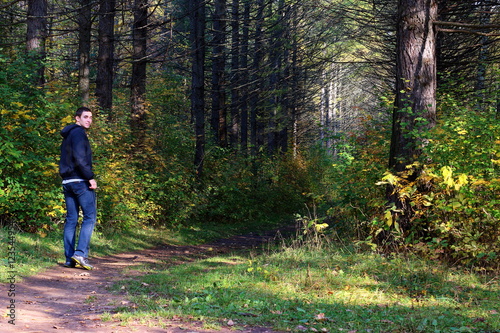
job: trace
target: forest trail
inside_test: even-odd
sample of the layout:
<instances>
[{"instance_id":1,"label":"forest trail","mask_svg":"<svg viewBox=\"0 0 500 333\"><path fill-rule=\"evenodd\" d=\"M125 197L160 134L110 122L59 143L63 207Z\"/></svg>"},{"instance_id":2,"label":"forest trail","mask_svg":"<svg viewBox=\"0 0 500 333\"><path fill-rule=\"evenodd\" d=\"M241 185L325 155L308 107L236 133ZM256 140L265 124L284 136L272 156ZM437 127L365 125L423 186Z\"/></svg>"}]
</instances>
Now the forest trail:
<instances>
[{"instance_id":1,"label":"forest trail","mask_svg":"<svg viewBox=\"0 0 500 333\"><path fill-rule=\"evenodd\" d=\"M76 268L66 268L60 263L36 275L24 279L16 284L15 307L15 325L9 324L10 317L3 317L0 323L0 332L27 332L34 333L57 332L71 333L90 332L110 333L133 332L208 333L216 331L203 329L202 323L197 321L163 320L163 327L156 327L138 322L126 323L114 320L102 321L100 316L104 313L113 313L115 308L131 306L125 293L112 293L109 288L118 281L142 274L139 270L133 270L134 266L164 262L180 264L229 252L255 249L276 238L280 231L274 231L261 235L253 234L238 236L199 246L183 246L163 245L156 248L101 257L91 257L90 261L96 268L92 271ZM216 332L272 333L276 331L263 327L246 327L238 331L233 327L226 326ZM7 294L9 288L7 284L2 284L0 292L3 305L8 306Z\"/></svg>"}]
</instances>

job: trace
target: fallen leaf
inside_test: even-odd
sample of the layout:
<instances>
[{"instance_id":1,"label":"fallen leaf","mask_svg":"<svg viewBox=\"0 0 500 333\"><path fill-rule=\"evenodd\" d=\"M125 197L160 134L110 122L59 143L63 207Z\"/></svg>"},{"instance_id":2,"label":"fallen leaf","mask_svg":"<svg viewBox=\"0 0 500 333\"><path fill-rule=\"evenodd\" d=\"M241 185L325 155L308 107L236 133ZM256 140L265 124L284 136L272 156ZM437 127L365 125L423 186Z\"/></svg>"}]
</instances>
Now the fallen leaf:
<instances>
[{"instance_id":1,"label":"fallen leaf","mask_svg":"<svg viewBox=\"0 0 500 333\"><path fill-rule=\"evenodd\" d=\"M327 320L327 318L326 318L324 313L320 313L316 315L315 318L316 320L321 321Z\"/></svg>"}]
</instances>

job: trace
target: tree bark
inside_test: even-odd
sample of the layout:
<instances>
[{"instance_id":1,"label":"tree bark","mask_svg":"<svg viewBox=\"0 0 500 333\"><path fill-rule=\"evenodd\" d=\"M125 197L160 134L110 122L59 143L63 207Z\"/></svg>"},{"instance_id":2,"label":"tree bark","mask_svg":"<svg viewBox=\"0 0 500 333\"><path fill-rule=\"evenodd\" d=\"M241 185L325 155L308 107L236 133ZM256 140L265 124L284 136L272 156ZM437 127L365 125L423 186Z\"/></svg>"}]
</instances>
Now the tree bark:
<instances>
[{"instance_id":1,"label":"tree bark","mask_svg":"<svg viewBox=\"0 0 500 333\"><path fill-rule=\"evenodd\" d=\"M28 0L27 23L27 50L29 54L33 59L37 66L37 70L33 80L35 85L40 86L44 85L45 81L45 66L43 65L46 55L47 22L47 0Z\"/></svg>"},{"instance_id":2,"label":"tree bark","mask_svg":"<svg viewBox=\"0 0 500 333\"><path fill-rule=\"evenodd\" d=\"M79 0L78 16L79 36L79 75L78 82L81 104L88 107L90 95L90 53L91 47L92 9L91 0Z\"/></svg>"},{"instance_id":3,"label":"tree bark","mask_svg":"<svg viewBox=\"0 0 500 333\"><path fill-rule=\"evenodd\" d=\"M191 111L194 119L195 135L195 149L194 164L197 177L202 177L205 151L205 106L204 97L205 93L204 84L205 77L204 73L205 69L205 26L206 22L205 15L205 4L204 0L190 0L190 24L191 30L190 34L191 40L192 72L191 87Z\"/></svg>"},{"instance_id":4,"label":"tree bark","mask_svg":"<svg viewBox=\"0 0 500 333\"><path fill-rule=\"evenodd\" d=\"M231 54L231 72L230 79L231 99L230 110L231 120L228 132L229 145L236 149L238 145L239 127L241 119L239 109L241 107L240 102L241 77L240 72L240 11L239 0L232 0L231 17L231 31L232 35Z\"/></svg>"},{"instance_id":5,"label":"tree bark","mask_svg":"<svg viewBox=\"0 0 500 333\"><path fill-rule=\"evenodd\" d=\"M114 55L114 21L116 6L116 0L100 0L99 15L98 38L97 76L96 79L96 91L95 93L100 109L108 114L108 120L113 120L112 108L113 102L113 93L114 63L115 62Z\"/></svg>"},{"instance_id":6,"label":"tree bark","mask_svg":"<svg viewBox=\"0 0 500 333\"><path fill-rule=\"evenodd\" d=\"M435 34L433 23L437 16L437 8L435 0L399 0L397 40L396 79L396 94L395 109L393 113L393 127L389 165L397 172L406 170L407 166L412 164L420 155L423 142L421 136L422 132L434 126L436 121L436 67Z\"/></svg>"},{"instance_id":7,"label":"tree bark","mask_svg":"<svg viewBox=\"0 0 500 333\"><path fill-rule=\"evenodd\" d=\"M249 0L244 1L243 20L241 47L241 56L240 60L241 74L241 83L240 106L241 113L240 118L241 123L240 128L240 140L241 150L245 156L248 154L248 130L249 118L248 114L249 104L249 97L250 73L248 69L249 33L251 1Z\"/></svg>"},{"instance_id":8,"label":"tree bark","mask_svg":"<svg viewBox=\"0 0 500 333\"><path fill-rule=\"evenodd\" d=\"M422 148L426 143L423 134L427 130L434 126L436 121L436 70L435 33L433 27L433 22L437 16L437 8L435 0L400 0L398 11L396 70L396 97L393 115L393 123L389 164L391 169L411 181L417 178L421 169L413 164L419 160ZM393 186L389 186L387 190L388 198L393 205L393 220L403 232L409 230L411 226L412 211L407 198L399 195Z\"/></svg>"},{"instance_id":9,"label":"tree bark","mask_svg":"<svg viewBox=\"0 0 500 333\"><path fill-rule=\"evenodd\" d=\"M225 51L226 31L226 0L216 0L213 18L213 41L212 64L212 112L211 123L216 143L222 147L227 147L227 111L225 87L225 74L226 56Z\"/></svg>"},{"instance_id":10,"label":"tree bark","mask_svg":"<svg viewBox=\"0 0 500 333\"><path fill-rule=\"evenodd\" d=\"M257 5L257 9L254 44L254 54L252 68L252 90L250 100L250 139L252 156L256 156L259 149L263 144L261 136L261 125L258 118L260 113L261 108L259 104L260 95L262 87L261 88L262 81L260 72L264 54L263 49L263 17L265 6L264 0L258 0Z\"/></svg>"},{"instance_id":11,"label":"tree bark","mask_svg":"<svg viewBox=\"0 0 500 333\"><path fill-rule=\"evenodd\" d=\"M145 102L146 94L147 62L148 12L148 0L135 0L134 7L134 20L132 34L133 51L132 58L131 93L131 128L137 143L140 145L143 143L146 127L146 109Z\"/></svg>"}]
</instances>

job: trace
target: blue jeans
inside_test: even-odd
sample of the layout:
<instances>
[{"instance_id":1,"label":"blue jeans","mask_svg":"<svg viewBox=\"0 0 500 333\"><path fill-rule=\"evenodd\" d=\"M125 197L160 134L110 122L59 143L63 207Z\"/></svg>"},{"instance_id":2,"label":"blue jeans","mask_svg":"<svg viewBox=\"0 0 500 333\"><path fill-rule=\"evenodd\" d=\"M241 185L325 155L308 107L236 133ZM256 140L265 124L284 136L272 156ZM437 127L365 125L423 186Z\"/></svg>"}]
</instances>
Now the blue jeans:
<instances>
[{"instance_id":1,"label":"blue jeans","mask_svg":"<svg viewBox=\"0 0 500 333\"><path fill-rule=\"evenodd\" d=\"M63 187L67 213L64 227L63 238L66 261L70 261L73 255L77 255L88 258L91 237L96 220L96 195L94 190L89 189L89 182L82 181L64 184ZM79 234L77 247L75 248L76 236L80 209L82 210L83 216Z\"/></svg>"}]
</instances>

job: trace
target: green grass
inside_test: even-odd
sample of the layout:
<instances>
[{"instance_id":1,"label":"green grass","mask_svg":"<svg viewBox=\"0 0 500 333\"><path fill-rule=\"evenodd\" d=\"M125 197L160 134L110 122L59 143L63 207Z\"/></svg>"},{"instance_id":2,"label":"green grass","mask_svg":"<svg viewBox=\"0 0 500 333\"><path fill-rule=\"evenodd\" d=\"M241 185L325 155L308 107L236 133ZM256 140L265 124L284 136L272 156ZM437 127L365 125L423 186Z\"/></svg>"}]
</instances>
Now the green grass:
<instances>
[{"instance_id":1,"label":"green grass","mask_svg":"<svg viewBox=\"0 0 500 333\"><path fill-rule=\"evenodd\" d=\"M159 227L153 228L139 227L129 230L106 230L99 225L94 232L92 239L90 256L104 256L112 254L150 248L160 244L185 245L193 245L200 244L241 233L248 232L250 225L226 225L208 224L198 225L194 223L189 226L170 229ZM10 271L15 271L16 276L20 278L34 275L43 270L58 263L63 263L65 259L62 241L62 231L63 225L59 224L57 229L49 232L29 233L20 231L16 228L6 227L0 228L0 255L0 281L4 281L11 275ZM257 229L264 230L273 224L268 221L263 221L259 224L253 225L253 232ZM12 261L12 255L7 252L12 248L15 255L13 264L9 263L9 256ZM13 244L8 243L15 239ZM102 228L106 231L98 231Z\"/></svg>"},{"instance_id":2,"label":"green grass","mask_svg":"<svg viewBox=\"0 0 500 333\"><path fill-rule=\"evenodd\" d=\"M231 321L235 328L250 325L266 326L281 330L296 331L355 332L410 332L500 332L500 288L497 276L480 275L456 268L410 256L383 256L367 252L359 253L348 246L326 241L320 237L302 241L298 238L289 243L251 253L237 253L176 265L169 261L141 267L143 275L115 284L112 291L123 295L129 302L102 316L103 321L116 320L141 322L147 325L166 326L169 319L202 320L206 328L215 329ZM176 230L137 229L133 232L96 233L93 238L92 255L100 256L150 247L160 243L191 244L210 241L222 235L229 236L239 231L237 227L194 226ZM44 236L17 232L15 245L16 255L15 268L19 276L28 276L63 260L60 233L56 232ZM2 280L8 275L7 246L0 248L0 276ZM0 228L0 240L4 245L8 240L8 231Z\"/></svg>"},{"instance_id":3,"label":"green grass","mask_svg":"<svg viewBox=\"0 0 500 333\"><path fill-rule=\"evenodd\" d=\"M8 228L0 228L0 243L5 245L0 248L0 279L3 281L11 269L16 272L17 277L25 277L36 274L42 270L55 264L64 262L64 252L62 242L62 230L56 230L52 232L35 234L22 232L14 229L15 242L7 245L8 241L11 240ZM92 239L91 256L101 256L120 252L136 250L153 246L163 241L170 241L166 238L171 234L167 232L160 234L148 229L139 229L132 232L124 232L104 234L100 232L95 232ZM13 249L16 258L10 267L8 249Z\"/></svg>"},{"instance_id":4,"label":"green grass","mask_svg":"<svg viewBox=\"0 0 500 333\"><path fill-rule=\"evenodd\" d=\"M147 320L158 323L171 318L195 319L202 321L211 328L226 324L230 319L236 327L247 325L265 325L275 329L292 331L361 332L500 332L500 287L496 277L480 276L416 258L396 256L390 258L370 253L355 253L332 243L325 246L281 246L278 250L258 255L231 255L212 258L170 267L168 263L144 267L144 277L118 282L113 290L128 296L133 305L129 307L118 309L117 313L105 315L126 322L130 320Z\"/></svg>"}]
</instances>

